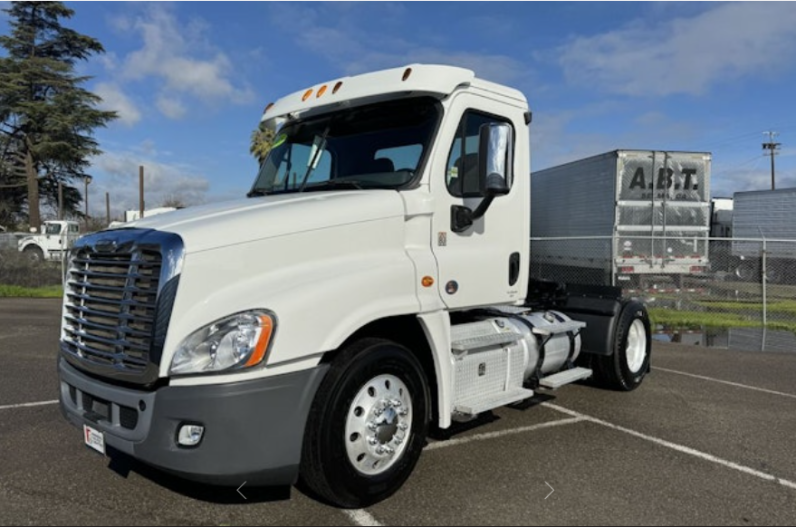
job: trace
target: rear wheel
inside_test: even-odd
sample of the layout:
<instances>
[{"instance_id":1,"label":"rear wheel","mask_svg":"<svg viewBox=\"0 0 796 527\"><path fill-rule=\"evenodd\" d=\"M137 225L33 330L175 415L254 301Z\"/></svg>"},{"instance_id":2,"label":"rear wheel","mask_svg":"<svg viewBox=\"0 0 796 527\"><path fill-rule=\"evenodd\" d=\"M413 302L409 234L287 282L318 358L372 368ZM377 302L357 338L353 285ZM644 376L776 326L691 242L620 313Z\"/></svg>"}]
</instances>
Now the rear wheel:
<instances>
[{"instance_id":1,"label":"rear wheel","mask_svg":"<svg viewBox=\"0 0 796 527\"><path fill-rule=\"evenodd\" d=\"M756 261L746 260L742 260L738 265L735 271L737 278L743 281L749 282L750 281L760 281L761 273L760 267Z\"/></svg>"},{"instance_id":2,"label":"rear wheel","mask_svg":"<svg viewBox=\"0 0 796 527\"><path fill-rule=\"evenodd\" d=\"M649 316L643 304L632 300L625 305L615 328L614 351L611 356L594 356L595 380L604 387L621 391L630 391L640 386L650 367L651 349L651 337Z\"/></svg>"},{"instance_id":3,"label":"rear wheel","mask_svg":"<svg viewBox=\"0 0 796 527\"><path fill-rule=\"evenodd\" d=\"M359 508L386 499L400 488L412 472L424 446L428 429L430 398L427 380L420 364L408 349L389 341L380 339L364 339L347 346L334 361L315 398L305 434L301 464L301 481L306 488L328 502L345 508Z\"/></svg>"}]
</instances>

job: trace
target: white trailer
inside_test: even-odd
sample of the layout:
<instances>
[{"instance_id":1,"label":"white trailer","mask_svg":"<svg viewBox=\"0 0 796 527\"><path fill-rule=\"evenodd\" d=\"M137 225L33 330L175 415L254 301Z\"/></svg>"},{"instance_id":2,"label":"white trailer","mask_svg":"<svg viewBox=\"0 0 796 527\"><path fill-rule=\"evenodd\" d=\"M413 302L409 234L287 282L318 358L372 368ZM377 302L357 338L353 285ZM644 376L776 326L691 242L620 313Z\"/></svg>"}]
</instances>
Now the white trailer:
<instances>
[{"instance_id":1,"label":"white trailer","mask_svg":"<svg viewBox=\"0 0 796 527\"><path fill-rule=\"evenodd\" d=\"M245 200L194 207L146 219L82 238L73 249L65 291L59 362L61 408L69 421L82 429L82 441L96 450L120 452L186 478L226 485L292 484L300 477L307 487L331 503L358 508L389 497L407 480L423 450L429 426L442 427L587 377L612 389L631 391L641 384L651 365L649 319L643 303L621 299L616 288L579 289L529 280L529 233L530 201L529 109L525 97L516 90L476 78L472 71L450 66L415 65L333 80L303 89L267 106L261 125L276 130L274 145Z\"/></svg>"},{"instance_id":2,"label":"white trailer","mask_svg":"<svg viewBox=\"0 0 796 527\"><path fill-rule=\"evenodd\" d=\"M538 171L532 174L532 244L531 259L534 272L544 276L565 276L591 283L619 284L646 275L678 276L704 273L709 265L708 242L711 214L709 196L711 154L707 153L675 152L648 150L618 150Z\"/></svg>"},{"instance_id":3,"label":"white trailer","mask_svg":"<svg viewBox=\"0 0 796 527\"><path fill-rule=\"evenodd\" d=\"M758 281L762 279L763 255L765 250L767 280L776 283L796 283L796 187L776 190L739 192L734 193L734 206L732 216L732 255L737 258L736 274L740 279Z\"/></svg>"}]
</instances>

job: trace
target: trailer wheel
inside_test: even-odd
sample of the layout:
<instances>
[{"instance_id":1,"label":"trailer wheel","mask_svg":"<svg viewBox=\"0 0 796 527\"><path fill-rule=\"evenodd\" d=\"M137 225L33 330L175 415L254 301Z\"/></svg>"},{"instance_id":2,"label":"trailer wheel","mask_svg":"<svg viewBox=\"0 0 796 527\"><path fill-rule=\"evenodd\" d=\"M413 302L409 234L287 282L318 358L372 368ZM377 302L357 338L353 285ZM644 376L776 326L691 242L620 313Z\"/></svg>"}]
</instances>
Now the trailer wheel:
<instances>
[{"instance_id":1,"label":"trailer wheel","mask_svg":"<svg viewBox=\"0 0 796 527\"><path fill-rule=\"evenodd\" d=\"M29 245L23 250L23 254L28 257L31 262L38 263L44 261L44 255L42 250L40 247L33 245Z\"/></svg>"},{"instance_id":2,"label":"trailer wheel","mask_svg":"<svg viewBox=\"0 0 796 527\"><path fill-rule=\"evenodd\" d=\"M787 283L786 275L784 267L784 262L773 260L769 262L766 271L767 279L769 283L778 284L783 284Z\"/></svg>"},{"instance_id":3,"label":"trailer wheel","mask_svg":"<svg viewBox=\"0 0 796 527\"><path fill-rule=\"evenodd\" d=\"M622 391L632 391L640 385L650 368L651 348L651 337L649 316L643 304L636 301L626 303L618 320L615 330L614 351L611 356L594 356L595 373L595 380L601 385L607 388Z\"/></svg>"},{"instance_id":4,"label":"trailer wheel","mask_svg":"<svg viewBox=\"0 0 796 527\"><path fill-rule=\"evenodd\" d=\"M753 281L759 281L761 278L761 271L760 266L757 261L749 260L742 260L738 265L735 271L736 277L742 281L748 282Z\"/></svg>"},{"instance_id":5,"label":"trailer wheel","mask_svg":"<svg viewBox=\"0 0 796 527\"><path fill-rule=\"evenodd\" d=\"M405 348L388 340L368 338L346 346L334 360L316 395L307 423L304 440L300 471L302 485L323 500L344 508L360 508L385 499L397 491L413 471L425 444L430 416L430 397L428 384L420 362Z\"/></svg>"}]
</instances>

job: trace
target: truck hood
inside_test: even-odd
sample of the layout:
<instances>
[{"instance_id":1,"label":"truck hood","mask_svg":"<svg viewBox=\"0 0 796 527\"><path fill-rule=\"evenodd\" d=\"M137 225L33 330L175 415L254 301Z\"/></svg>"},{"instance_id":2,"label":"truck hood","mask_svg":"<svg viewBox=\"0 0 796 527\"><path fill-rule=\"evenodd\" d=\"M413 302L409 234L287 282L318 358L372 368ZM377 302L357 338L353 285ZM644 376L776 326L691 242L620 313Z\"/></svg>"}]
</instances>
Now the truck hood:
<instances>
[{"instance_id":1,"label":"truck hood","mask_svg":"<svg viewBox=\"0 0 796 527\"><path fill-rule=\"evenodd\" d=\"M181 235L188 253L203 251L297 233L395 217L404 216L403 200L397 191L387 190L310 192L250 198L192 207L147 218L124 224L123 228L153 229Z\"/></svg>"}]
</instances>

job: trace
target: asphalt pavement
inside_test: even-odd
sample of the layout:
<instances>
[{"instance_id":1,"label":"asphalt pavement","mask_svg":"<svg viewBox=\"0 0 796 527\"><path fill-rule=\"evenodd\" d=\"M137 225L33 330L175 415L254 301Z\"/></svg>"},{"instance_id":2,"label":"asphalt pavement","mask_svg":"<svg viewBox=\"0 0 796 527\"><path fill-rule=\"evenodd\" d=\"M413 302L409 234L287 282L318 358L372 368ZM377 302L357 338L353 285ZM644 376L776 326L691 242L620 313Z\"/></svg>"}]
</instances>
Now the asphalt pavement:
<instances>
[{"instance_id":1,"label":"asphalt pavement","mask_svg":"<svg viewBox=\"0 0 796 527\"><path fill-rule=\"evenodd\" d=\"M749 525L796 524L796 353L748 353L664 343L654 344L653 371L640 389L631 393L610 392L583 385L568 386L520 407L499 409L441 439L431 440L410 480L394 497L363 511L343 511L318 503L295 489L242 488L245 499L233 488L216 488L185 482L128 460L113 463L83 446L80 431L66 424L54 402L58 388L56 366L60 302L51 300L0 299L0 524L74 524L319 525L670 524Z\"/></svg>"}]
</instances>

